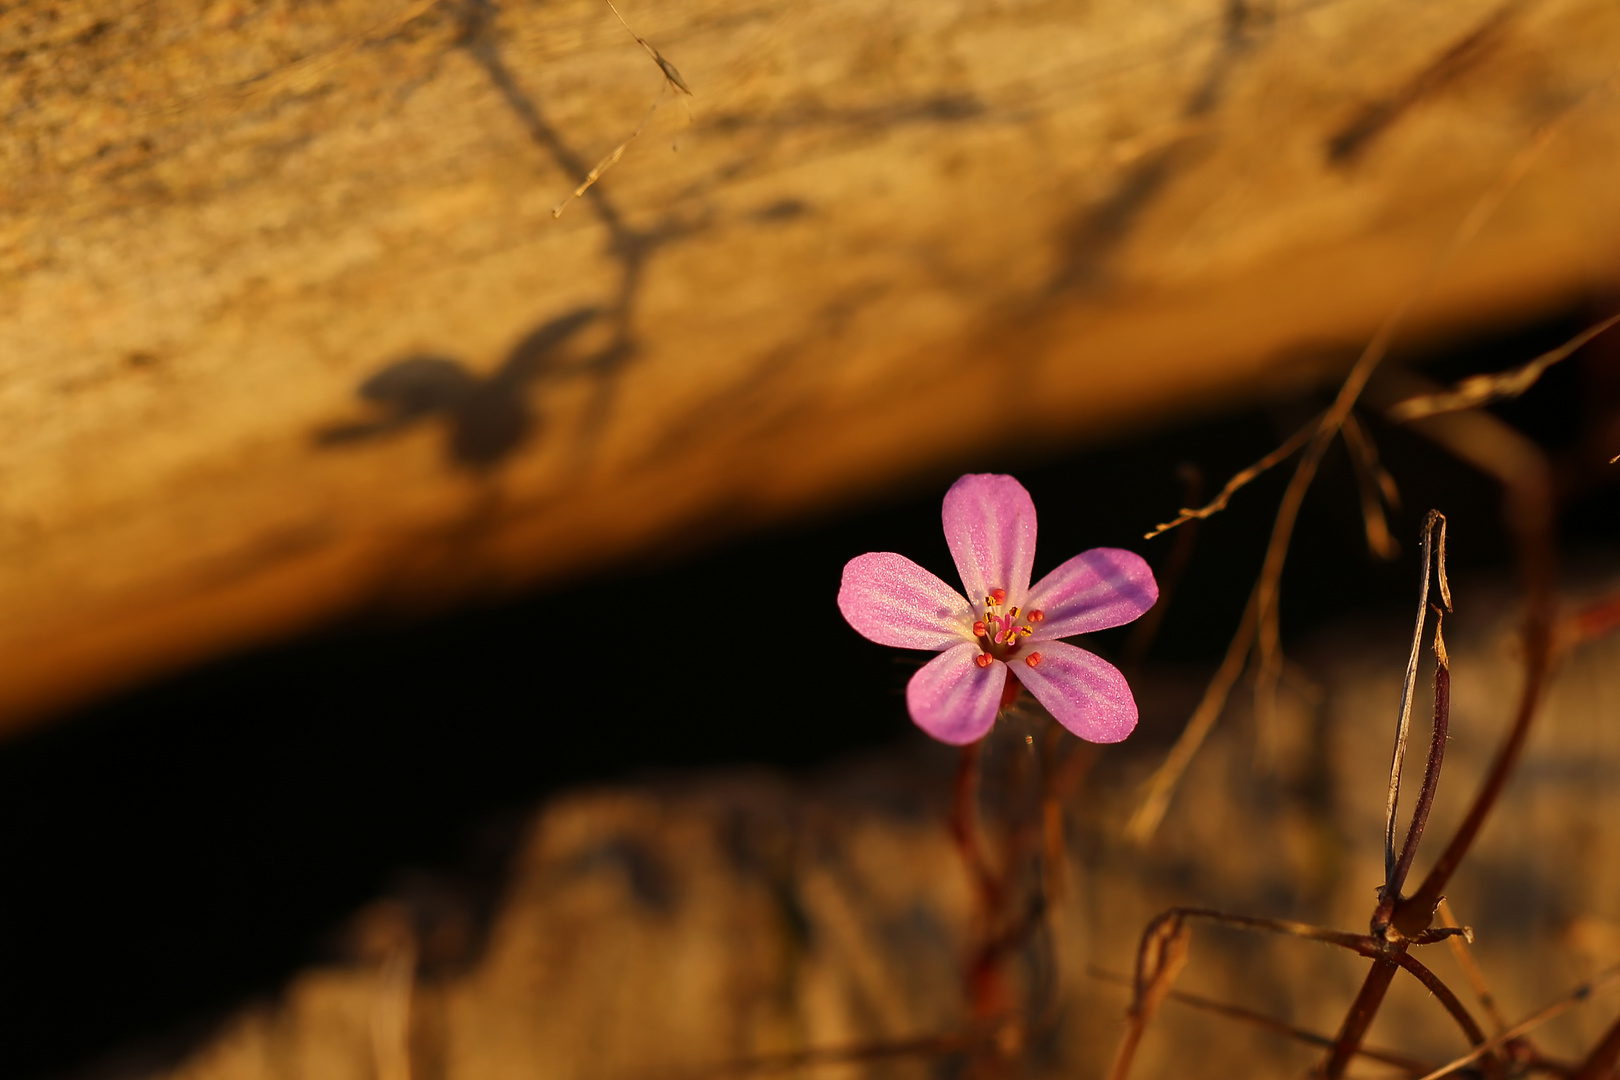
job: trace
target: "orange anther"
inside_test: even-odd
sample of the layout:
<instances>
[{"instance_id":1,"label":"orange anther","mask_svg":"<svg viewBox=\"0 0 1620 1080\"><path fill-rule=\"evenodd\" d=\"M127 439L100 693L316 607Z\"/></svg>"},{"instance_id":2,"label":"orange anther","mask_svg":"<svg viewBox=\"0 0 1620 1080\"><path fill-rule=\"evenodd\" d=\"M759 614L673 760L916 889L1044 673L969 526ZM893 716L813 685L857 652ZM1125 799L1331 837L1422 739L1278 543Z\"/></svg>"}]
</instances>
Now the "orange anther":
<instances>
[{"instance_id":1,"label":"orange anther","mask_svg":"<svg viewBox=\"0 0 1620 1080\"><path fill-rule=\"evenodd\" d=\"M993 602L998 605L1006 599L1006 593L1004 589L996 588L991 591L990 597Z\"/></svg>"},{"instance_id":2,"label":"orange anther","mask_svg":"<svg viewBox=\"0 0 1620 1080\"><path fill-rule=\"evenodd\" d=\"M987 627L985 621L977 621L973 624L972 631L975 636L984 636L987 632Z\"/></svg>"},{"instance_id":3,"label":"orange anther","mask_svg":"<svg viewBox=\"0 0 1620 1080\"><path fill-rule=\"evenodd\" d=\"M976 664L981 668L988 668L994 662L992 657L987 653L980 653L975 659Z\"/></svg>"},{"instance_id":4,"label":"orange anther","mask_svg":"<svg viewBox=\"0 0 1620 1080\"><path fill-rule=\"evenodd\" d=\"M1026 658L1026 663L1030 668L1035 668L1042 662L1042 654L1038 652L1031 652Z\"/></svg>"},{"instance_id":5,"label":"orange anther","mask_svg":"<svg viewBox=\"0 0 1620 1080\"><path fill-rule=\"evenodd\" d=\"M1027 621L1031 624L1041 622L1044 618L1044 614L1040 609L1030 610L1027 616Z\"/></svg>"}]
</instances>

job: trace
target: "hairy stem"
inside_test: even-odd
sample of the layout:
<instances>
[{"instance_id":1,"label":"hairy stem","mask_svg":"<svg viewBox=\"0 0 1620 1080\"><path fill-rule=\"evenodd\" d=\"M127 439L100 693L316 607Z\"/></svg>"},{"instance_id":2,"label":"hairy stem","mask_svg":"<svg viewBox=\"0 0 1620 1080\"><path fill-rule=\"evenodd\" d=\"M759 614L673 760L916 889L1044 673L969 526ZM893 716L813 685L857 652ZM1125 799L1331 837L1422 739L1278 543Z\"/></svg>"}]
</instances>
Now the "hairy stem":
<instances>
[{"instance_id":1,"label":"hairy stem","mask_svg":"<svg viewBox=\"0 0 1620 1080\"><path fill-rule=\"evenodd\" d=\"M1367 1032L1393 980L1399 966L1389 957L1380 957L1374 962L1346 1016L1327 1059L1319 1073L1326 1080L1340 1080L1350 1062L1358 1053Z\"/></svg>"}]
</instances>

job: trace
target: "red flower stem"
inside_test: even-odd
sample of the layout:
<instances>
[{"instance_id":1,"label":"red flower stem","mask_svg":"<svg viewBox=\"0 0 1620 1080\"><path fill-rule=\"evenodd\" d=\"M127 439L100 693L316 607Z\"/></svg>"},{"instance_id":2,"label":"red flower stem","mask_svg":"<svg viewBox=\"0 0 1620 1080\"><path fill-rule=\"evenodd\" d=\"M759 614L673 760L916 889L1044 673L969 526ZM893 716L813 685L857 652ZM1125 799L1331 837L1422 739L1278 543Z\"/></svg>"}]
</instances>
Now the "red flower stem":
<instances>
[{"instance_id":1,"label":"red flower stem","mask_svg":"<svg viewBox=\"0 0 1620 1080\"><path fill-rule=\"evenodd\" d=\"M962 746L954 787L954 795L950 827L952 835L969 876L987 925L993 921L1000 897L1000 888L982 845L977 823L978 779L982 740Z\"/></svg>"},{"instance_id":2,"label":"red flower stem","mask_svg":"<svg viewBox=\"0 0 1620 1080\"><path fill-rule=\"evenodd\" d=\"M1398 966L1392 959L1378 958L1369 971L1334 1042L1331 1052L1321 1071L1321 1075L1329 1080L1339 1080L1352 1059L1358 1054L1364 1038L1398 970ZM1404 944L1395 947L1405 948Z\"/></svg>"},{"instance_id":3,"label":"red flower stem","mask_svg":"<svg viewBox=\"0 0 1620 1080\"><path fill-rule=\"evenodd\" d=\"M995 932L1002 901L1002 883L991 867L981 841L977 823L978 782L983 740L962 746L954 790L951 831L975 892L978 908L975 939L965 973L966 989L973 1020L982 1023L1005 1016L1011 1008L1010 991L999 965L999 950L994 947Z\"/></svg>"}]
</instances>

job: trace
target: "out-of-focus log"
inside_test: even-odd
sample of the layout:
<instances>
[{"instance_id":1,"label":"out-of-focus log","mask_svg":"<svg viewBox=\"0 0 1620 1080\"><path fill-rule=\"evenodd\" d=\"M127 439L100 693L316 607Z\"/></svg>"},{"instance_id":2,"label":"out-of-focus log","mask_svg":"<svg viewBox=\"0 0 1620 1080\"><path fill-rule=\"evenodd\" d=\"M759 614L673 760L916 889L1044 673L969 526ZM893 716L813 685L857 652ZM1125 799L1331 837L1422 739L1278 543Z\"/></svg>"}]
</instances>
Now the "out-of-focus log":
<instances>
[{"instance_id":1,"label":"out-of-focus log","mask_svg":"<svg viewBox=\"0 0 1620 1080\"><path fill-rule=\"evenodd\" d=\"M1531 313L1616 277L1620 114L1607 83L1620 50L1620 9L1609 0L1192 2L729 0L620 7L696 93L682 96L600 0L337 0L331 4L25 0L0 15L0 417L0 728L145 674L365 606L430 603L573 573L663 542L801 510L1009 447L1091 438L1180 411L1321 379L1415 285L1474 200L1549 122L1568 120L1479 238L1417 311L1414 332ZM631 133L640 132L609 172L555 219L552 209Z\"/></svg>"},{"instance_id":2,"label":"out-of-focus log","mask_svg":"<svg viewBox=\"0 0 1620 1080\"><path fill-rule=\"evenodd\" d=\"M799 1052L904 1046L963 1031L962 971L974 922L973 892L944 824L952 758L937 746L933 756L875 762L810 787L715 776L561 797L534 818L487 923L442 885L424 882L358 918L351 962L304 969L274 1003L246 1009L171 1068L122 1074L171 1080L249 1080L294 1075L346 1080L416 1076L497 1080L936 1076L940 1054L891 1054L795 1071L782 1059ZM1124 838L1124 824L1165 749L1138 736L1107 750L1066 812L1071 858L1050 901L1051 926L1008 966L1032 1030L1013 1075L1101 1077L1120 1034L1130 990L1087 972L1131 973L1141 933L1156 912L1185 903L1360 932L1377 899L1389 750L1403 673L1404 617L1334 627L1302 655L1311 677L1286 688L1274 731L1258 732L1247 700L1236 700L1191 769L1153 846L1136 850ZM1477 930L1478 961L1511 1023L1620 961L1619 730L1607 719L1620 677L1620 637L1610 634L1574 645L1566 654L1515 780L1448 891L1458 919ZM1331 1035L1353 998L1368 961L1318 942L1199 925L1178 989ZM1519 622L1508 595L1460 581L1469 609L1446 622L1456 680L1449 751L1422 861L1457 827L1509 721L1521 671L1512 659ZM1300 1077L1324 1051L1171 1001L1153 1019L1133 1076ZM1403 974L1380 1015L1374 1041L1436 1066L1468 1048L1428 990ZM1549 1056L1579 1061L1614 1019L1612 991L1533 1036ZM1163 672L1141 681L1145 728L1180 724L1202 686ZM990 793L1024 749L1019 718L1003 718L987 749ZM1418 953L1484 1018L1444 945ZM1614 597L1615 574L1590 595ZM989 821L1006 804L986 795ZM763 1057L773 1068L734 1067Z\"/></svg>"}]
</instances>

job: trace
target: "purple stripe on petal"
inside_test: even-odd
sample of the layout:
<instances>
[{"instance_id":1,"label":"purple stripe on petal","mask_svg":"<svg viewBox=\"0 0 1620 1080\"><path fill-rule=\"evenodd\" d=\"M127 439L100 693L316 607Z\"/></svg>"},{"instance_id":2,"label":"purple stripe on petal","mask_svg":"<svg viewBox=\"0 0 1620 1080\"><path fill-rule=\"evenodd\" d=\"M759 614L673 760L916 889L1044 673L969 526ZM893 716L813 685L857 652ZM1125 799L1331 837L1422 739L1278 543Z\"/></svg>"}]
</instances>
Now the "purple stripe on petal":
<instances>
[{"instance_id":1,"label":"purple stripe on petal","mask_svg":"<svg viewBox=\"0 0 1620 1080\"><path fill-rule=\"evenodd\" d=\"M894 553L879 552L860 555L845 565L837 605L848 622L862 635L880 644L896 647L939 651L971 639L972 612L966 600L939 578L906 557Z\"/></svg>"},{"instance_id":2,"label":"purple stripe on petal","mask_svg":"<svg viewBox=\"0 0 1620 1080\"><path fill-rule=\"evenodd\" d=\"M1151 608L1158 598L1158 586L1146 561L1131 551L1113 548L1093 548L1070 559L1042 579L1028 592L1027 609L1042 611L1045 620L1034 625L1035 640L1051 640L1113 627L1135 620Z\"/></svg>"},{"instance_id":3,"label":"purple stripe on petal","mask_svg":"<svg viewBox=\"0 0 1620 1080\"><path fill-rule=\"evenodd\" d=\"M1028 588L1036 539L1036 511L1027 490L1011 476L992 474L971 474L962 476L945 495L942 514L945 535L970 602L978 606L993 588L1005 589L1009 607L1022 605Z\"/></svg>"},{"instance_id":4,"label":"purple stripe on petal","mask_svg":"<svg viewBox=\"0 0 1620 1080\"><path fill-rule=\"evenodd\" d=\"M1117 668L1091 653L1063 642L1043 641L1035 648L1014 658L1009 665L1018 679L1063 726L1082 739L1097 743L1113 743L1125 739L1137 724L1138 710L1129 686ZM1032 668L1026 662L1027 656L1035 653L1041 656L1039 664Z\"/></svg>"},{"instance_id":5,"label":"purple stripe on petal","mask_svg":"<svg viewBox=\"0 0 1620 1080\"><path fill-rule=\"evenodd\" d=\"M979 667L975 659L982 653L976 644L964 643L944 652L920 669L908 683L906 695L908 709L914 722L931 737L952 745L962 745L976 741L989 731L996 719L1006 678L1006 665L998 661L986 667Z\"/></svg>"}]
</instances>

